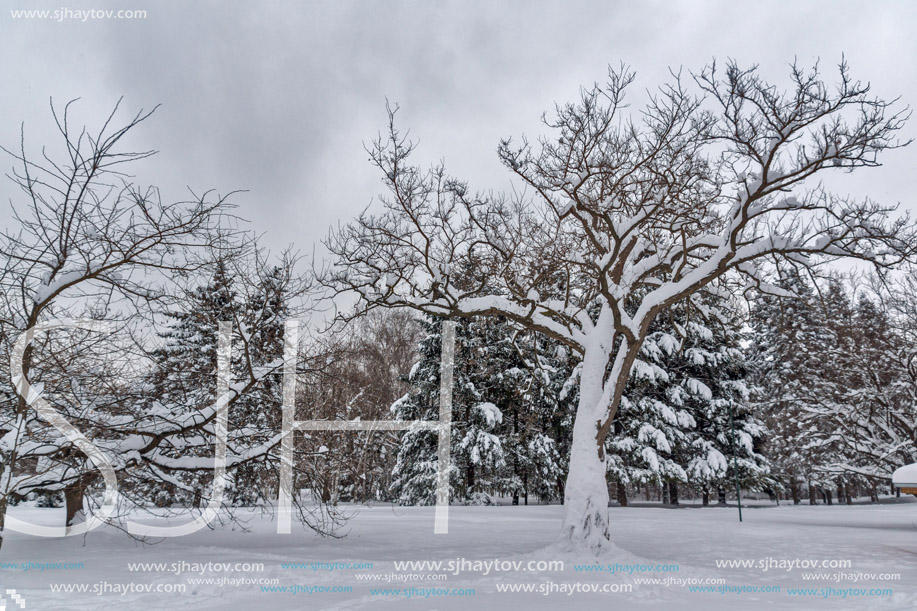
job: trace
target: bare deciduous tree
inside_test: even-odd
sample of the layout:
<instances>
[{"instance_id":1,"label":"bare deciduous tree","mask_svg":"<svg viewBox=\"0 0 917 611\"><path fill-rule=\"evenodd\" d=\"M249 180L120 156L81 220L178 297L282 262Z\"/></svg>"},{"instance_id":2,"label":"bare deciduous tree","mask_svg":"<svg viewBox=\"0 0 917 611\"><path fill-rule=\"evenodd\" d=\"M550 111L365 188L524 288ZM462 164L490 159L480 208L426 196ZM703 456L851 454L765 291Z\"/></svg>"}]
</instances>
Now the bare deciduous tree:
<instances>
[{"instance_id":1,"label":"bare deciduous tree","mask_svg":"<svg viewBox=\"0 0 917 611\"><path fill-rule=\"evenodd\" d=\"M84 315L120 321L168 297L168 277L195 271L208 262L202 254L223 249L234 241L227 196L195 195L188 201L163 204L157 189L139 187L124 171L125 164L142 160L154 153L124 151L124 138L154 112L140 112L120 127L115 124L118 105L97 133L74 128L70 120L71 101L60 114L51 106L64 150L61 159L42 151L40 157L27 154L24 139L19 152L7 151L17 163L9 176L24 194L24 205L13 207L17 228L0 234L0 339L7 364L13 344L23 332L50 318ZM13 389L35 381L36 343L32 343L21 356L24 379L14 379L5 365L3 383L8 391L0 410L0 539L9 498L36 480L36 469L55 474L60 490L82 478L79 453L66 438L43 421ZM88 414L101 417L96 404Z\"/></svg>"}]
</instances>

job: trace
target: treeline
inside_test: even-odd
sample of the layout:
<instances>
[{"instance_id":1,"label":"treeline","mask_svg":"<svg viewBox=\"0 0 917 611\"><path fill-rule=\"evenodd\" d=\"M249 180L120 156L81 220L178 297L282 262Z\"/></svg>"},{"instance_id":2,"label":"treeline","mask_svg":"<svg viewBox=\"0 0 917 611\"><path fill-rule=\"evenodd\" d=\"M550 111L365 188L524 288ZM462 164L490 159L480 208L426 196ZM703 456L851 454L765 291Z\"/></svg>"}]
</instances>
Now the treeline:
<instances>
[{"instance_id":1,"label":"treeline","mask_svg":"<svg viewBox=\"0 0 917 611\"><path fill-rule=\"evenodd\" d=\"M850 502L858 496L891 492L890 475L897 467L917 460L917 350L913 341L917 323L917 294L911 275L892 281L876 276L831 277L819 283L787 269L769 293L757 292L748 302L705 296L703 312L676 308L652 330L636 364L607 446L609 487L621 505L633 494L677 505L680 490L708 504L712 497L723 503L738 483L743 490L766 492L772 499L814 503ZM455 402L458 407L453 446L452 497L464 503L490 503L494 496L511 497L514 504L534 494L540 501L562 498L579 363L548 338L519 330L506 320L471 319L459 322ZM435 435L412 431L401 438L391 497L403 503L432 503L436 462ZM391 409L398 418L436 419L438 384L439 322L425 318L419 360L410 377L411 388Z\"/></svg>"},{"instance_id":2,"label":"treeline","mask_svg":"<svg viewBox=\"0 0 917 611\"><path fill-rule=\"evenodd\" d=\"M748 303L706 294L698 309L675 308L654 326L636 364L606 449L610 490L622 505L635 493L675 505L684 495L723 502L738 482L742 489L796 502L849 502L858 495L888 492L889 474L898 466L917 460L913 439L917 429L915 353L910 340L917 310L909 278L893 285L877 277L831 278L819 284L797 274L784 274L770 294L758 293ZM521 330L503 318L458 319L450 487L453 502L470 504L552 502L562 498L581 363L560 344L536 332ZM360 420L434 420L438 418L442 319L415 316L403 310L376 310L319 339L299 369L298 419ZM296 437L297 488L308 502L363 502L434 503L438 437L430 431L317 433ZM279 430L280 396L276 384L265 380L263 389L233 408L230 428L248 437L267 440ZM202 329L188 333L189 313L174 314L175 330L163 335L167 345L158 352L179 359L186 369L212 372L215 334ZM218 273L211 284L198 290L192 319L214 329L218 319L244 319L253 306L232 298L231 281ZM269 452L254 465L237 469L232 502L239 505L269 504L277 489L275 457ZM172 397L181 384L171 383L152 392L156 397ZM178 501L177 489L159 483L166 504ZM282 292L261 300L284 312ZM275 359L283 352L277 340L263 358ZM197 388L207 388L206 378L196 378ZM283 275L277 268L267 281Z\"/></svg>"},{"instance_id":3,"label":"treeline","mask_svg":"<svg viewBox=\"0 0 917 611\"><path fill-rule=\"evenodd\" d=\"M154 153L125 148L124 137L151 115L142 111L119 127L115 111L95 134L74 128L67 108L53 110L61 147L11 153L11 179L20 192L12 227L0 234L0 361L8 365L0 376L0 546L8 505L24 502L66 505L66 524L77 530L86 511L116 522L138 508L167 514L219 503L230 520L233 507L273 505L279 486L285 323L302 319L308 332L295 347L295 419L341 420L436 419L438 412L441 317L458 321L450 483L453 502L483 504L504 496L515 502L567 500L566 533L597 551L608 541L605 479L621 503L637 490L656 489L671 504L684 492L722 500L731 485L793 498L851 498L865 488L875 499L896 466L917 460L916 280L904 270L913 263L913 229L906 218L889 220L891 210L866 201L852 206L821 193L816 200L785 196L796 183L825 168L874 166L875 151L900 146L887 138L901 127L903 114L882 118L890 103L870 100L841 65L841 87L834 102L821 81L794 69L797 97L784 100L753 73L730 66L728 92L709 69L696 79L701 90L728 102L720 136L739 143L734 164L709 166L701 148L714 124L705 116L688 130L607 131L632 74L610 72L609 94L584 90L580 105L558 107L559 140L538 152L501 143L501 160L546 200L530 207L511 198L479 199L441 169L425 172L407 162L413 146L394 126L369 149L395 199L382 197L385 215L363 215L325 240L333 260L302 274L294 254L268 256L234 214L231 195L191 191L185 200L171 201L124 170ZM297 432L293 445L294 500L304 524L322 533L336 527L339 502L432 503L436 436L413 430L405 432ZM839 149L840 123L812 133L814 151L798 143L805 132L849 103L870 107ZM821 263L846 256L872 263L884 276L812 280ZM675 86L668 106L652 104L646 112L661 124L685 122L699 108ZM748 93L760 113L737 123L727 109L741 108ZM596 156L561 153L584 137ZM213 468L225 429L226 473ZM661 155L648 165L642 147Z\"/></svg>"},{"instance_id":4,"label":"treeline","mask_svg":"<svg viewBox=\"0 0 917 611\"><path fill-rule=\"evenodd\" d=\"M891 470L917 459L917 372L914 342L917 302L910 277L895 285L874 277L832 278L818 284L800 275L784 274L770 294L758 293L748 302L708 295L691 309L676 308L654 325L636 364L607 446L609 488L623 506L635 495L676 505L685 496L723 503L736 487L796 502L850 502L858 495L887 493ZM213 430L207 426L166 427L207 410L216 398L217 328L220 321L232 322L234 353L231 369L239 394L229 409L230 478L225 501L229 507L272 506L278 489L281 382L278 361L283 355L283 322L303 312L295 305L302 292L289 258L272 265L256 256L248 268L218 260L207 282L185 291L179 305L163 312L162 330L130 377L110 369L125 366L124 354L89 343L68 357L66 349L36 360L36 378L49 378L43 392L56 406L79 405L67 413L108 441L107 450L128 455L124 421L105 406L126 405L123 415L135 428L147 421L170 441L147 460L121 461L122 492L138 506L200 506L212 489ZM562 344L500 318L458 319L450 483L452 502L468 504L556 502L562 499L581 364ZM376 310L304 343L298 362L297 419L349 420L438 419L442 319L416 316L404 310ZM295 487L301 511L348 502L434 503L438 436L430 431L388 432L296 433L294 456ZM33 460L12 501L30 499L48 506L67 502L71 522L83 507L85 492L101 490L102 480L84 457L60 452ZM308 517L316 528L327 528L338 517L332 511ZM69 382L49 379L55 371L71 375ZM87 416L91 412L107 414L105 422ZM108 360L84 358L94 350ZM17 398L7 386L7 407Z\"/></svg>"}]
</instances>

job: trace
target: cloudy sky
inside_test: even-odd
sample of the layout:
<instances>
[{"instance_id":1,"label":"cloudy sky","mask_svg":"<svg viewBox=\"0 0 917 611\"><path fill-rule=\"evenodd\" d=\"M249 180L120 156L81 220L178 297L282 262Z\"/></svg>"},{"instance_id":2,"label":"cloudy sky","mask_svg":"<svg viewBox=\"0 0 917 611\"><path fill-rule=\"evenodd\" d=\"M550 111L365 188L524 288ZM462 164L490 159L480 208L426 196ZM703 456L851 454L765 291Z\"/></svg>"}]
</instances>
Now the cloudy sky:
<instances>
[{"instance_id":1,"label":"cloudy sky","mask_svg":"<svg viewBox=\"0 0 917 611\"><path fill-rule=\"evenodd\" d=\"M495 158L499 138L539 133L539 116L555 102L573 99L579 86L603 79L609 64L629 63L639 74L635 100L666 78L669 68L699 69L713 57L759 64L766 75L786 84L786 65L795 58L806 65L819 58L828 69L846 55L856 78L871 81L877 94L917 105L917 2L731 1L392 1L204 2L1 0L0 21L0 144L18 146L20 125L24 124L28 150L37 151L52 139L49 97L60 103L79 97L72 120L95 125L122 95L125 113L162 104L152 119L132 136L133 149L159 149L160 155L134 168L140 183L159 185L166 199L183 199L187 189L248 190L234 198L239 211L275 250L291 243L308 254L332 224L352 217L369 204L382 185L363 148L385 124L385 98L401 105L400 124L420 141L419 153L425 161L444 160L449 171L481 189L506 188L509 178ZM917 145L887 154L885 167L838 180L834 190L917 208ZM145 20L14 19L11 9L145 9ZM9 224L8 202L19 197L7 182L0 186L2 224ZM917 136L917 118L907 127L906 137Z\"/></svg>"}]
</instances>

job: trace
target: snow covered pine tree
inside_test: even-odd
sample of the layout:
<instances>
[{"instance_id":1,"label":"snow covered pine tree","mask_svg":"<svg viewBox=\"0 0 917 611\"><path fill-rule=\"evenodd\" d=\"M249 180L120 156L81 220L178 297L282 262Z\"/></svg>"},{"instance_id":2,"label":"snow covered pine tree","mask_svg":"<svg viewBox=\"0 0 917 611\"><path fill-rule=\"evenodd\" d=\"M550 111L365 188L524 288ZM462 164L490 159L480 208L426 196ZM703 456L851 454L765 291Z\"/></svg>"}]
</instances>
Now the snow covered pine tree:
<instances>
[{"instance_id":1,"label":"snow covered pine tree","mask_svg":"<svg viewBox=\"0 0 917 611\"><path fill-rule=\"evenodd\" d=\"M767 471L767 460L756 450L765 431L763 424L750 411L745 355L740 345L743 320L728 301L705 296L703 316L687 317L682 307L673 307L667 316L660 316L653 324L637 360L606 448L610 474L617 482L662 484L672 487L682 482L697 487L707 500L711 488L731 484L735 462L743 487L761 486ZM730 418L735 420L738 442L733 449Z\"/></svg>"},{"instance_id":2,"label":"snow covered pine tree","mask_svg":"<svg viewBox=\"0 0 917 611\"><path fill-rule=\"evenodd\" d=\"M492 502L490 493L495 492L512 496L517 505L521 497L527 504L529 492L544 498L557 497L557 482L564 470L554 437L563 435L563 410L559 409L559 395L571 369L559 365L552 341L528 331L523 339L509 321L495 317L464 319L458 326L455 363L454 432L452 438L453 471L450 476L451 498L467 504L486 504ZM430 504L434 503L437 447L436 435L423 431L408 431L401 436L391 489L402 504ZM392 413L398 420L435 419L438 413L439 369L442 321L428 316L421 324L426 333L419 346L420 359L410 373L411 390L392 405Z\"/></svg>"}]
</instances>

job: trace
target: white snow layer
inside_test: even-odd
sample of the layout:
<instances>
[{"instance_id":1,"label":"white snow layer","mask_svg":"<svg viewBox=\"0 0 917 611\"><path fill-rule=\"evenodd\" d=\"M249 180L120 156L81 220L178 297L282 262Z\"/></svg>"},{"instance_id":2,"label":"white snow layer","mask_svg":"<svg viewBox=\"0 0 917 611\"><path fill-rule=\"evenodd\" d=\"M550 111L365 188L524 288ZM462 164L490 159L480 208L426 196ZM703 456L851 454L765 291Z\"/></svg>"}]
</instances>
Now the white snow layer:
<instances>
[{"instance_id":1,"label":"white snow layer","mask_svg":"<svg viewBox=\"0 0 917 611\"><path fill-rule=\"evenodd\" d=\"M261 609L288 611L305 609L458 611L463 610L677 610L732 611L736 609L849 610L917 609L917 503L910 496L873 505L746 507L740 524L735 507L663 509L656 507L610 508L609 517L616 548L600 560L548 549L559 533L562 511L560 506L450 507L448 534L433 535L434 507L345 507L354 515L343 530L344 538L324 538L295 526L291 535L277 535L275 519L259 510L243 510L244 530L227 524L143 546L114 528L104 527L84 537L40 538L7 531L0 558L0 595L7 596L7 609L19 609L5 592L13 590L26 601L26 609L72 610L127 609L131 611ZM394 561L455 560L483 563L458 574L449 570L396 569ZM12 507L10 515L39 524L60 524L64 509ZM564 561L564 569L489 570L485 575L483 562ZM687 585L637 582L651 579L722 580L723 591L695 592ZM632 592L544 592L548 584L587 587L615 584L632 587ZM844 569L786 567L786 561L850 561ZM5 563L81 563L82 568L20 569ZM114 586L165 588L183 584L185 592L116 592ZM446 577L436 580L384 581L394 575L442 573ZM375 588L415 588L413 596L372 594ZM87 584L87 592L52 592L51 584ZM263 586L239 580L274 580L288 592L261 591ZM425 595L432 589L473 589L473 595ZM497 589L528 584L533 592L502 592ZM128 563L163 563L161 567L131 570ZM880 580L861 577L873 574L901 575L899 580ZM616 563L622 566L614 572L583 570ZM783 562L783 567L763 570L758 562ZM729 560L746 560L754 566L722 565ZM857 594L874 589L890 589L892 594ZM362 569L342 568L344 563L366 563ZM165 525L165 518L133 517ZM837 572L858 576L833 581ZM177 516L171 524L188 522L189 516ZM813 594L790 593L792 589L811 589ZM802 574L823 573L824 577L805 579ZM303 563L301 568L283 567L282 563ZM293 585L314 590L293 593ZM261 570L236 564L263 565Z\"/></svg>"},{"instance_id":2,"label":"white snow layer","mask_svg":"<svg viewBox=\"0 0 917 611\"><path fill-rule=\"evenodd\" d=\"M917 463L913 463L899 468L893 474L893 483L897 486L902 486L904 485L917 487Z\"/></svg>"}]
</instances>

